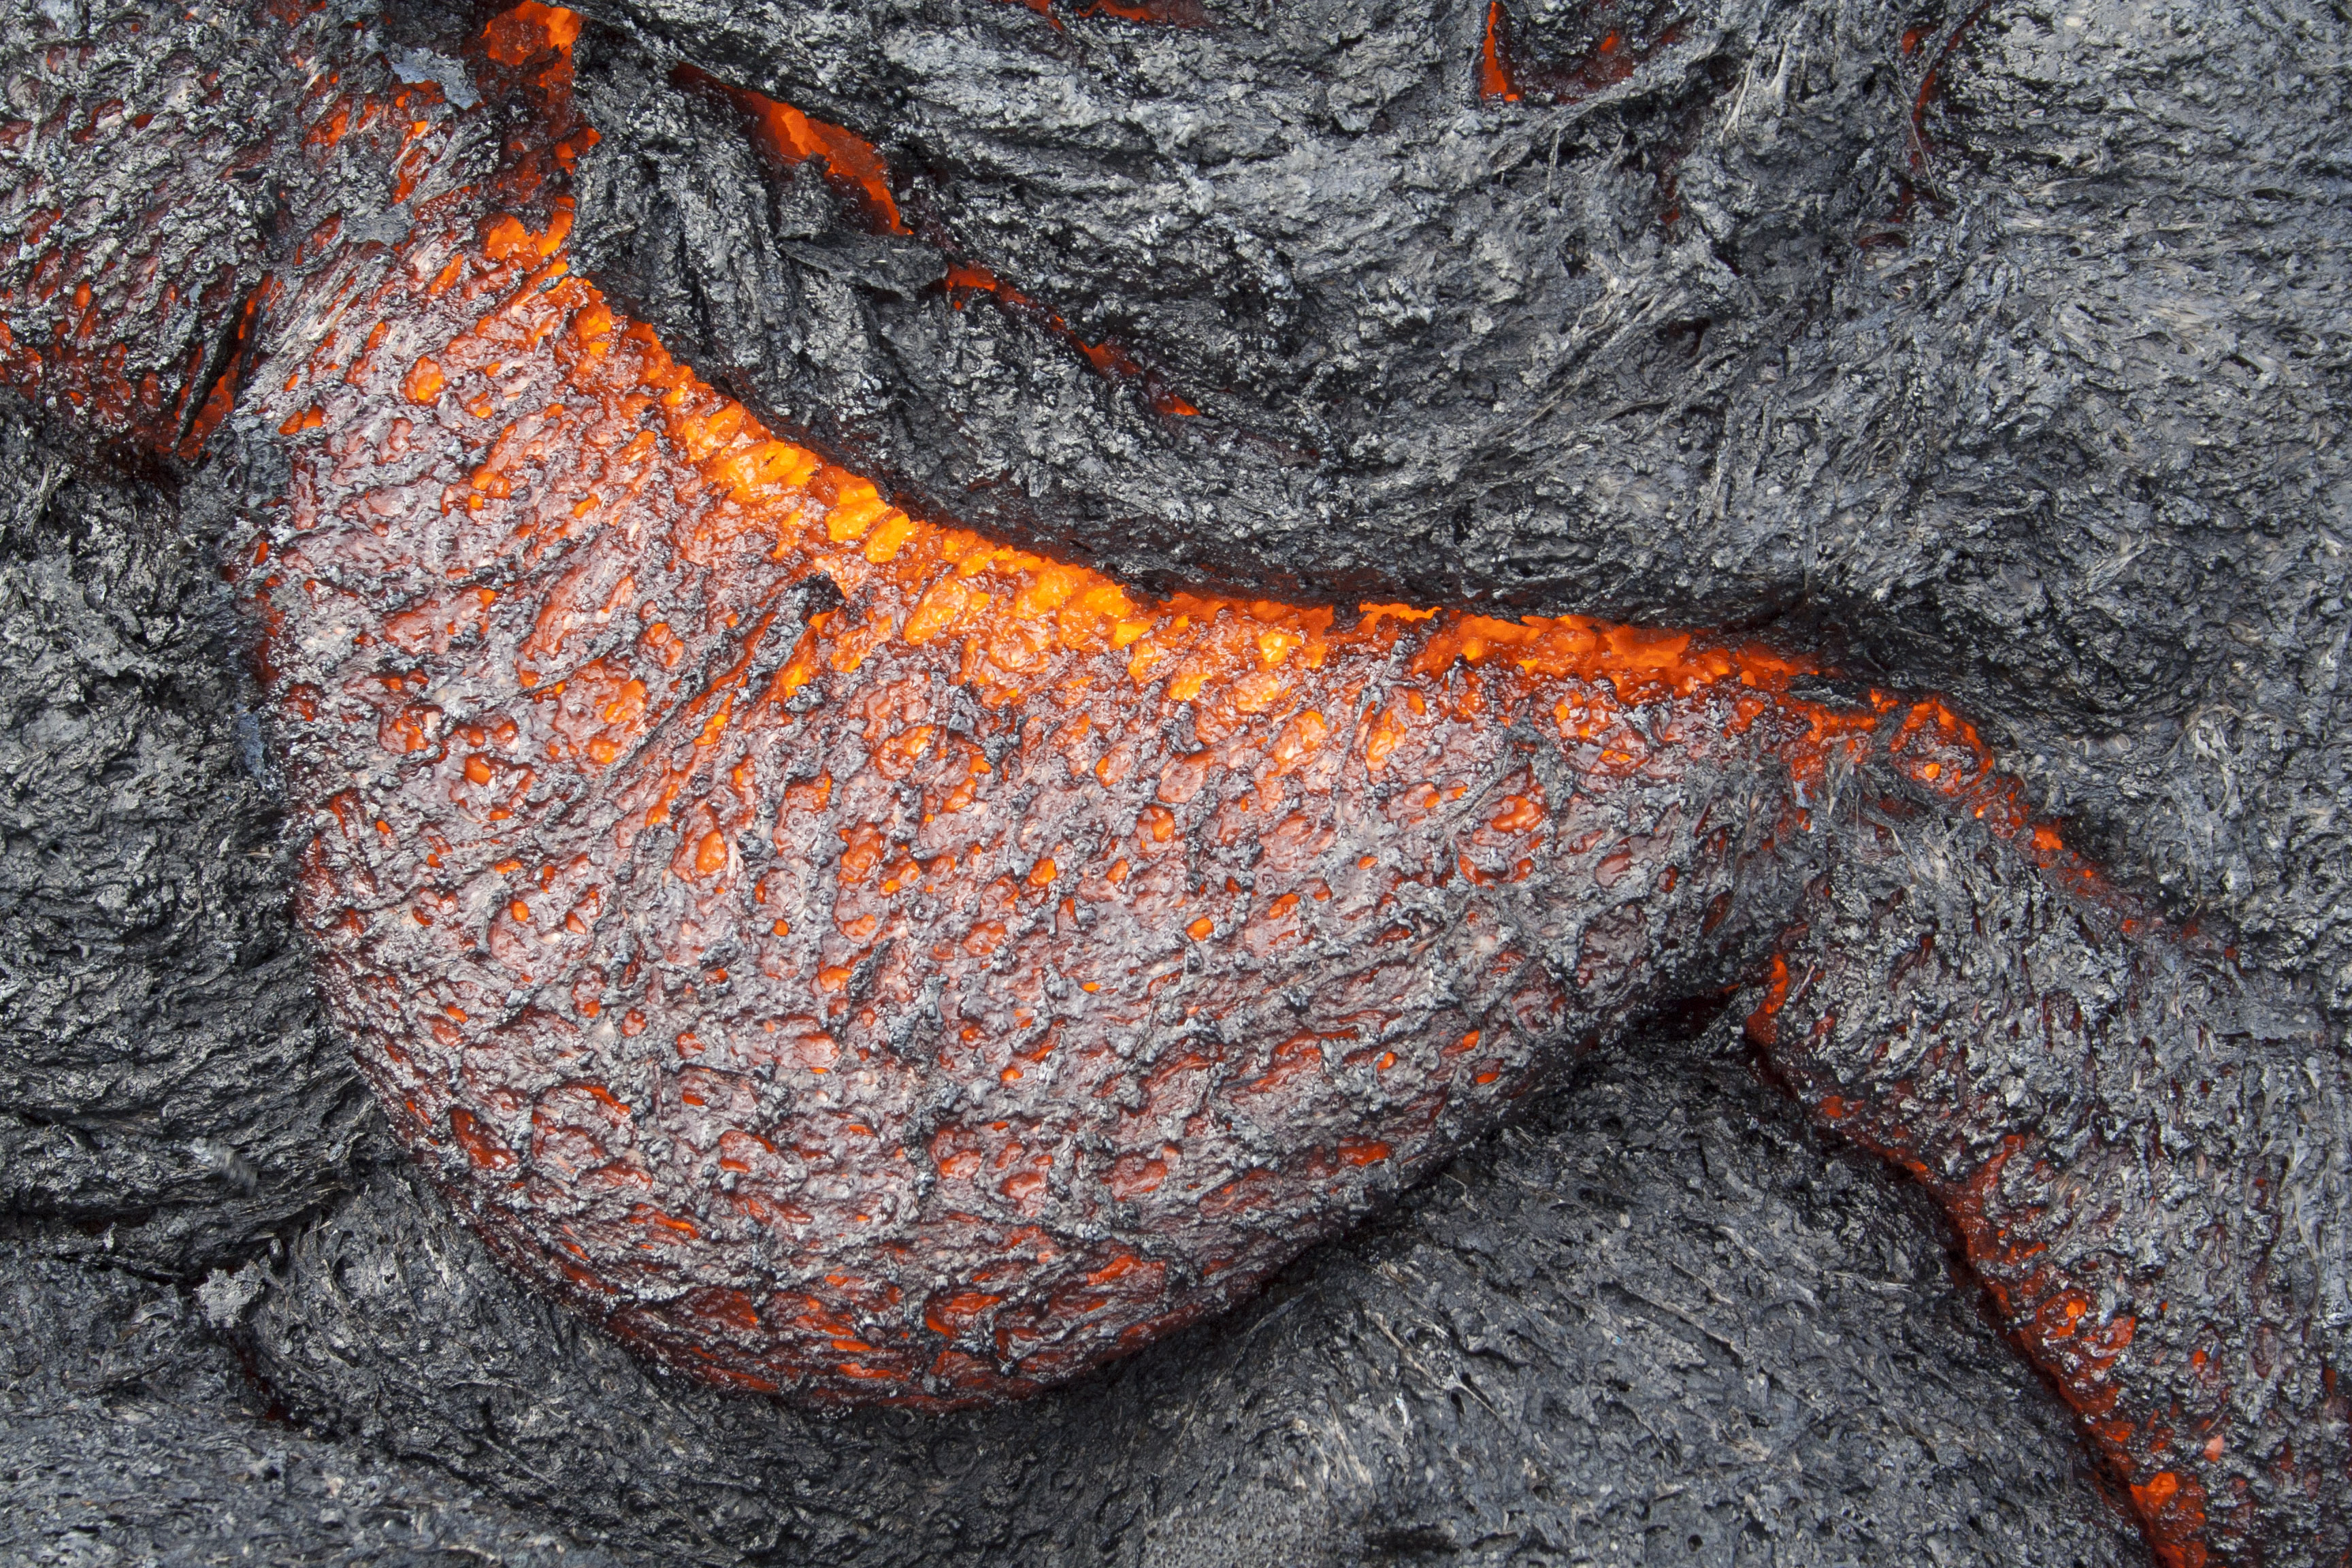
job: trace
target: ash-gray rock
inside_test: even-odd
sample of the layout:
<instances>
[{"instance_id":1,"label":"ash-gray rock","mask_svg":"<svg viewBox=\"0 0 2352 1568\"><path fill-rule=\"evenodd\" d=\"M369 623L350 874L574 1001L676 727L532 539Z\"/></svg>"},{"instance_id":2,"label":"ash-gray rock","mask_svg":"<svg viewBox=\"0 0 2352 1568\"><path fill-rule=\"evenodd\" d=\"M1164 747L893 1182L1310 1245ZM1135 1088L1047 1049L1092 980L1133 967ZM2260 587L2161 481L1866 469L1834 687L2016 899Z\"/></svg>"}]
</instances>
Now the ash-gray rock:
<instances>
[{"instance_id":1,"label":"ash-gray rock","mask_svg":"<svg viewBox=\"0 0 2352 1568\"><path fill-rule=\"evenodd\" d=\"M850 5L596 0L581 87L604 141L583 163L577 247L595 276L714 379L926 508L1075 546L1124 575L1762 626L1957 698L2118 868L2243 926L2261 957L2341 1010L2352 994L2338 671L2346 641L2345 9L2124 0L1899 13L1837 1L1717 3L1573 102L1480 96L1485 4L1201 5L1205 28L1155 28L984 0ZM1711 1033L1604 1061L1376 1227L1309 1258L1257 1306L1035 1405L934 1423L876 1413L828 1424L664 1378L518 1290L390 1157L309 994L203 537L173 504L180 471L128 473L34 436L22 410L0 432L0 1197L9 1384L0 1413L0 1554L30 1561L599 1562L2114 1563L2139 1551L2081 1467L2062 1412L1969 1313L1926 1210L1878 1167L1794 1131ZM35 110L46 84L221 75L190 132L247 151L306 75L184 7L90 5L0 15L8 116ZM890 159L909 236L870 234L816 176L764 170L722 108L671 84L682 61L856 129ZM284 230L270 149L257 153L188 252L248 289ZM439 81L481 18L345 7L332 47ZM1528 58L1572 62L1593 40L1564 6L1506 7ZM1037 306L946 285L948 262L987 268ZM1105 377L1073 342L1118 343L1136 372Z\"/></svg>"},{"instance_id":2,"label":"ash-gray rock","mask_svg":"<svg viewBox=\"0 0 2352 1568\"><path fill-rule=\"evenodd\" d=\"M242 1261L259 1236L289 1224L332 1195L366 1103L313 995L307 956L287 917L286 863L229 642L226 599L201 541L182 532L167 494L38 445L23 420L0 421L0 1207L16 1222L40 1222L58 1246L181 1277Z\"/></svg>"}]
</instances>

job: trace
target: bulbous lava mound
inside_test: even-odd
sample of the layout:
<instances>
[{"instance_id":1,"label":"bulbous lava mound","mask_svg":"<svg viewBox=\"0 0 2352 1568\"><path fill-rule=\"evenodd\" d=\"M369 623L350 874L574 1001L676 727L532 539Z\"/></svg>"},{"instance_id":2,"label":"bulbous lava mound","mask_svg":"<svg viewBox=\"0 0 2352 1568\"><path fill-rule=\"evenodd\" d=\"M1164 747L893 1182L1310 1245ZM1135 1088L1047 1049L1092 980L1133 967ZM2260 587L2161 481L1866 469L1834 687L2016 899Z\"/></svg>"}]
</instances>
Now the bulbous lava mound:
<instances>
[{"instance_id":1,"label":"bulbous lava mound","mask_svg":"<svg viewBox=\"0 0 2352 1568\"><path fill-rule=\"evenodd\" d=\"M771 436L565 272L562 201L541 233L488 209L481 232L445 221L397 247L345 247L288 291L292 321L356 300L291 374L266 373L245 412L288 443L291 502L239 553L299 795L328 816L298 887L333 999L403 1142L430 1161L504 1258L667 1358L719 1380L830 1398L952 1402L1029 1392L1213 1310L1490 1125L1549 1068L1691 989L1720 991L1759 957L1752 882L1781 913L1804 803L1845 731L1859 755L1879 714L1789 699L1795 664L1765 651L1575 621L1518 624L1373 605L1351 611L1192 597L1144 604L1099 574L908 517L860 479Z\"/></svg>"}]
</instances>

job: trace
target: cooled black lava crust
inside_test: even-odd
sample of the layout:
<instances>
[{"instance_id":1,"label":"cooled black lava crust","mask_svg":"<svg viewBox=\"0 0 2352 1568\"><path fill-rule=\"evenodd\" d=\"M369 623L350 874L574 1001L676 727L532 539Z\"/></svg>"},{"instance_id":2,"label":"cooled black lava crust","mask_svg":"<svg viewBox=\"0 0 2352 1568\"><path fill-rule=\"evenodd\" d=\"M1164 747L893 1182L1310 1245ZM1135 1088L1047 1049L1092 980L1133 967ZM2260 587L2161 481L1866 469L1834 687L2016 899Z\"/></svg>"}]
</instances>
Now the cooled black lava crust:
<instances>
[{"instance_id":1,"label":"cooled black lava crust","mask_svg":"<svg viewBox=\"0 0 2352 1568\"><path fill-rule=\"evenodd\" d=\"M1624 70L1601 69L1590 16L1413 12L1047 16L988 3L896 12L600 10L580 49L583 95L604 139L582 164L579 248L684 356L829 451L894 479L905 502L1069 542L1142 580L1473 598L1840 637L1853 667L1958 692L2053 809L2080 809L2116 864L2249 929L2248 952L2336 1001L2343 338L2328 301L2342 275L2340 13L2101 6L1890 19L1831 6L1726 9L1675 26L1627 8ZM2042 1408L1957 1322L1889 1323L1883 1304L1936 1272L1926 1230L1857 1163L1779 1132L1716 1068L1608 1068L1533 1123L1544 1141L1466 1164L1385 1229L1334 1249L1244 1319L1046 1406L908 1433L884 1419L822 1428L658 1381L521 1298L390 1167L370 1143L276 909L268 765L235 686L201 546L280 479L269 446L226 426L206 469L94 461L57 399L11 431L12 590L11 690L24 694L10 761L7 1199L21 1300L186 1340L106 1399L141 1406L200 1515L235 1511L179 1433L220 1427L205 1330L121 1289L79 1290L46 1258L73 1254L192 1283L220 1263L200 1298L305 1419L438 1460L568 1526L698 1560L1109 1557L1428 1560L1664 1543L1728 1562L1765 1542L1789 1561L1925 1538L1990 1562L2116 1552ZM134 11L7 20L5 156L81 201L22 201L4 216L12 279L127 231L158 171L110 157L108 132L135 113L183 114L219 198L173 223L151 280L192 302L138 351L204 390L238 376L237 306L332 216L405 234L382 193L301 177L285 127L318 77L247 45L230 14ZM883 151L908 236L889 237L822 179L763 169L734 105L672 72L683 61L854 129ZM308 58L457 85L482 16L309 17ZM1914 916L1885 913L1919 874L1895 857L1818 894L1863 997L1916 972ZM89 1408L38 1393L18 1401L9 1440L45 1476L89 1427ZM331 1486L276 1514L295 1552L334 1555ZM2018 890L1962 864L1938 896L1996 923ZM90 1514L47 1491L23 1538L47 1550ZM2344 1174L2300 1165L2287 1139L2279 1214ZM525 1551L533 1524L488 1511L454 1532ZM2342 1285L2341 1216L2322 1209L2316 1293ZM438 1498L438 1472L392 1469L367 1483ZM1190 213L1139 254L1133 211ZM82 1342L43 1331L42 1366L79 1366ZM1975 1413L1987 1401L2020 1408L1996 1440ZM1492 35L1516 100L1481 76ZM160 415L174 437L205 423L195 405ZM1349 240L1350 201L1390 226Z\"/></svg>"}]
</instances>

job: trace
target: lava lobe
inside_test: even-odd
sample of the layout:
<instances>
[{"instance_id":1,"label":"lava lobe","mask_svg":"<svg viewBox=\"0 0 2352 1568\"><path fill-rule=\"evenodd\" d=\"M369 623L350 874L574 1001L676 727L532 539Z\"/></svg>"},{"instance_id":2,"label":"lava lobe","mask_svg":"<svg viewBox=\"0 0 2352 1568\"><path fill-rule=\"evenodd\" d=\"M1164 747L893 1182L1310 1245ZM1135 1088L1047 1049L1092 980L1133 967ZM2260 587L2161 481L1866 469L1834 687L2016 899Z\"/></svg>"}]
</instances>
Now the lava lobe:
<instances>
[{"instance_id":1,"label":"lava lobe","mask_svg":"<svg viewBox=\"0 0 2352 1568\"><path fill-rule=\"evenodd\" d=\"M1900 1163L1941 1200L2006 1331L2057 1384L2167 1562L2347 1536L2346 1069L2315 1024L2239 977L2219 942L2167 928L2067 849L1940 702L1819 683L1806 660L1703 635L1407 607L1141 597L1087 568L910 514L713 390L567 269L565 172L593 134L569 108L570 14L527 4L491 23L476 62L488 110L354 69L290 107L308 163L375 166L400 221L322 218L250 289L222 283L152 371L130 363L139 327L181 308L126 273L55 363L9 361L20 388L68 371L105 394L85 420L152 451L234 427L247 510L227 563L250 617L304 853L298 898L325 994L401 1140L507 1264L659 1359L713 1382L826 1401L954 1405L1029 1394L1213 1312L1462 1147L1573 1056L1693 995L1733 1000L1767 1066L1817 1117ZM12 270L8 310L37 310Z\"/></svg>"}]
</instances>

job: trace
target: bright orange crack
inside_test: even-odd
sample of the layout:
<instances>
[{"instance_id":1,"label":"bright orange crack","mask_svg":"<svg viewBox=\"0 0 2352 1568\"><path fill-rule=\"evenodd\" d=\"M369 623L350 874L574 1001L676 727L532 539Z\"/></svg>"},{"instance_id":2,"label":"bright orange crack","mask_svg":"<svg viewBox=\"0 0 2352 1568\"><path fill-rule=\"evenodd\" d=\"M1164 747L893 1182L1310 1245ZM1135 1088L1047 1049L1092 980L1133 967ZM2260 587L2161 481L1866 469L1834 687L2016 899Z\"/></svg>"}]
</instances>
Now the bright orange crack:
<instances>
[{"instance_id":1,"label":"bright orange crack","mask_svg":"<svg viewBox=\"0 0 2352 1568\"><path fill-rule=\"evenodd\" d=\"M1516 102L1520 97L1503 57L1498 35L1502 25L1501 0L1490 0L1483 38L1480 66L1480 87L1482 95L1488 99Z\"/></svg>"},{"instance_id":2,"label":"bright orange crack","mask_svg":"<svg viewBox=\"0 0 2352 1568\"><path fill-rule=\"evenodd\" d=\"M1545 102L1573 102L1626 80L1656 52L1681 40L1684 31L1681 20L1669 12L1654 19L1654 31L1642 25L1653 18L1631 15L1622 26L1604 26L1588 47L1570 58L1525 58L1514 44L1511 19L1499 0L1489 0L1478 65L1480 96L1491 101L1516 102L1530 97ZM1612 4L1593 8L1604 16L1618 9Z\"/></svg>"},{"instance_id":3,"label":"bright orange crack","mask_svg":"<svg viewBox=\"0 0 2352 1568\"><path fill-rule=\"evenodd\" d=\"M891 186L888 167L872 144L844 127L812 119L793 106L724 82L691 66L680 66L673 75L677 84L688 90L723 100L740 115L760 152L779 168L789 169L812 162L821 165L829 182L854 197L872 226L878 231L904 235L909 232L900 216Z\"/></svg>"},{"instance_id":4,"label":"bright orange crack","mask_svg":"<svg viewBox=\"0 0 2352 1568\"><path fill-rule=\"evenodd\" d=\"M889 167L873 145L845 128L811 119L794 107L713 77L689 65L673 71L673 80L686 90L727 103L739 115L762 155L781 170L816 162L836 190L851 200L869 228L880 233L910 235L893 195ZM949 264L946 288L959 307L975 294L986 294L1014 319L1031 323L1080 354L1098 374L1116 384L1139 384L1145 397L1163 417L1196 416L1198 408L1170 387L1157 368L1145 365L1116 341L1088 342L1059 314L977 265L959 261Z\"/></svg>"},{"instance_id":5,"label":"bright orange crack","mask_svg":"<svg viewBox=\"0 0 2352 1568\"><path fill-rule=\"evenodd\" d=\"M1213 25L1213 19L1199 0L1088 0L1074 6L1057 7L1054 0L1002 0L1005 3L1022 5L1046 17L1058 28L1062 26L1059 11L1078 18L1106 17L1132 23L1179 27L1202 27Z\"/></svg>"}]
</instances>

